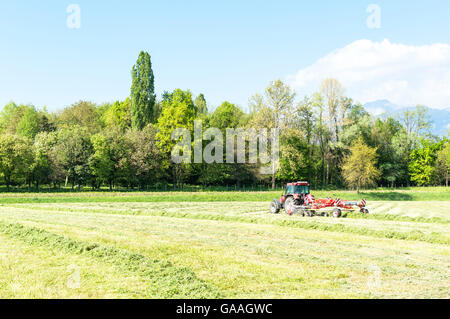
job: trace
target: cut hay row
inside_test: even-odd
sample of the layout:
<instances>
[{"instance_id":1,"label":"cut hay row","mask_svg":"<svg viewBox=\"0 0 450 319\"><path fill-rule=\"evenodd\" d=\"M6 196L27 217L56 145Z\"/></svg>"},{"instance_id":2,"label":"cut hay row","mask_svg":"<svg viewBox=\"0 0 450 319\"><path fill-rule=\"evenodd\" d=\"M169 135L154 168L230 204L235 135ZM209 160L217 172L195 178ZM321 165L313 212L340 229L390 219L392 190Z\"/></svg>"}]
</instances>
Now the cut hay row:
<instances>
[{"instance_id":1,"label":"cut hay row","mask_svg":"<svg viewBox=\"0 0 450 319\"><path fill-rule=\"evenodd\" d=\"M19 298L33 299L46 298L74 299L87 298L143 298L150 297L148 291L148 285L140 276L133 272L129 272L85 255L71 253L44 246L30 245L18 239L12 238L0 232L0 298L4 299Z\"/></svg>"},{"instance_id":2,"label":"cut hay row","mask_svg":"<svg viewBox=\"0 0 450 319\"><path fill-rule=\"evenodd\" d=\"M198 278L192 270L187 267L180 268L167 261L151 259L142 255L123 249L86 242L76 240L49 232L39 228L25 226L21 224L15 223L0 222L0 232L12 238L20 240L30 245L37 246L44 246L67 253L84 255L111 264L124 270L133 272L144 278L148 284L148 293L147 297L160 298L216 298L220 297L219 292L206 282Z\"/></svg>"},{"instance_id":3,"label":"cut hay row","mask_svg":"<svg viewBox=\"0 0 450 319\"><path fill-rule=\"evenodd\" d=\"M349 213L344 213L343 217L347 219L359 219L389 221L418 222L423 223L450 224L450 215L446 212L450 210L450 202L437 202L433 203L413 202L379 202L371 204L371 214ZM117 203L76 203L32 204L0 204L0 207L13 207L19 209L23 208L39 210L56 211L72 211L92 213L102 213L136 215L147 215L151 212L167 212L171 213L180 211L180 207L179 203L172 202L150 203L141 203L127 203L125 206ZM269 212L267 203L263 202L213 202L209 203L199 202L184 202L182 211L187 212L193 212L210 213L237 216L244 214L247 216L266 216Z\"/></svg>"},{"instance_id":4,"label":"cut hay row","mask_svg":"<svg viewBox=\"0 0 450 319\"><path fill-rule=\"evenodd\" d=\"M160 210L159 205L152 208L133 209L129 211L120 206L115 211L113 205L109 203L106 207L89 209L87 204L69 209L62 207L41 207L42 211L53 212L66 215L71 212L77 214L121 215L128 216L132 215L141 216L156 216L170 218L205 220L212 220L226 222L232 222L276 225L291 228L311 229L320 231L350 233L378 238L390 238L402 240L409 240L443 244L450 244L447 224L394 221L380 221L348 218L336 219L319 217L313 218L303 218L298 216L274 215L265 212L253 213L245 213L245 211L256 209L254 203L249 203L245 206L241 204L235 211L225 205L220 209L228 211L222 214L219 209L211 211L211 205L205 205L202 212L198 212L198 204L191 207L187 205L181 210L173 208L171 203L165 210ZM13 216L25 218L32 216L36 218L45 220L45 215L38 212L34 214L38 206L32 207L28 206L18 207ZM8 211L8 207L0 206L0 211L4 214Z\"/></svg>"},{"instance_id":5,"label":"cut hay row","mask_svg":"<svg viewBox=\"0 0 450 319\"><path fill-rule=\"evenodd\" d=\"M34 228L82 243L95 243L102 247L111 247L142 256L151 260L167 260L177 269L187 267L193 271L198 279L214 285L222 296L229 298L277 298L281 297L296 298L330 298L351 297L355 298L394 297L431 297L444 298L448 296L449 260L448 246L440 244L363 236L357 234L322 231L274 225L197 219L154 216L136 216L117 214L109 214L23 210L3 211L0 216L3 223L24 225L27 229ZM379 286L373 286L370 280L376 273L380 276ZM145 283L146 276L138 276L141 280L140 284ZM52 248L59 252L64 250ZM81 255L90 257L89 253ZM104 259L91 257L100 261Z\"/></svg>"}]
</instances>

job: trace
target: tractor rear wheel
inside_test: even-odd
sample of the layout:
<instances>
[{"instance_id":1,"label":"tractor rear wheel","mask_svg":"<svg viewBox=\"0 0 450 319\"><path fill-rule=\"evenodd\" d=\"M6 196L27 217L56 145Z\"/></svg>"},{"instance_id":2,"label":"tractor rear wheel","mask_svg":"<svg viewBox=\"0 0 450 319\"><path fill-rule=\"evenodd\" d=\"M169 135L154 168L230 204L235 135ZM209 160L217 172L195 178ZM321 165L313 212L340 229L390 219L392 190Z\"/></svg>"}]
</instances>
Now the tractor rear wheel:
<instances>
[{"instance_id":1,"label":"tractor rear wheel","mask_svg":"<svg viewBox=\"0 0 450 319\"><path fill-rule=\"evenodd\" d=\"M342 212L339 208L335 208L334 210L333 208L332 214L334 218L340 218L342 216Z\"/></svg>"},{"instance_id":2,"label":"tractor rear wheel","mask_svg":"<svg viewBox=\"0 0 450 319\"><path fill-rule=\"evenodd\" d=\"M274 199L271 203L270 206L270 210L272 214L277 214L279 213L281 208L281 204L279 200L278 199Z\"/></svg>"}]
</instances>

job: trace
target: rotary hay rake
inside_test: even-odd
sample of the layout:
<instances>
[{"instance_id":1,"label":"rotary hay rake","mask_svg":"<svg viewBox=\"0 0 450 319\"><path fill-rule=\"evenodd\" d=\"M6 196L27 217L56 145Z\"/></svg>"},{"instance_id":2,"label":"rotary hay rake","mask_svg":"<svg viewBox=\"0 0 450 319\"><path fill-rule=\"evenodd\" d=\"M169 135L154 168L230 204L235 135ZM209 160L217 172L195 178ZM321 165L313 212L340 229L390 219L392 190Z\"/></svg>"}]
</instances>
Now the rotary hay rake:
<instances>
[{"instance_id":1,"label":"rotary hay rake","mask_svg":"<svg viewBox=\"0 0 450 319\"><path fill-rule=\"evenodd\" d=\"M279 199L275 199L271 202L270 211L275 214L280 212L283 208L287 214L290 215L298 214L302 216L332 216L336 218L340 218L344 212L353 212L358 211L364 214L368 214L369 210L366 206L366 200L362 199L360 202L356 201L351 201L338 199L334 199L329 197L324 199L316 199L310 192L309 182L296 182L286 184L286 192Z\"/></svg>"}]
</instances>

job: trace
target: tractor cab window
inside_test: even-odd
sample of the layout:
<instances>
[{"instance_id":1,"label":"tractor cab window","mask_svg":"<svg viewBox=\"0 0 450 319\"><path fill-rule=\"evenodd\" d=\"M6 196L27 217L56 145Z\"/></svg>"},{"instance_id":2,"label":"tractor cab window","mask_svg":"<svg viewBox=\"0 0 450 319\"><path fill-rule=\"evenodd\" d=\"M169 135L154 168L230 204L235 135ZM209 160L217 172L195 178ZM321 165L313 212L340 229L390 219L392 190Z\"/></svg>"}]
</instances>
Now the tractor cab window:
<instances>
[{"instance_id":1,"label":"tractor cab window","mask_svg":"<svg viewBox=\"0 0 450 319\"><path fill-rule=\"evenodd\" d=\"M309 194L310 192L309 186L287 186L286 190L286 194Z\"/></svg>"}]
</instances>

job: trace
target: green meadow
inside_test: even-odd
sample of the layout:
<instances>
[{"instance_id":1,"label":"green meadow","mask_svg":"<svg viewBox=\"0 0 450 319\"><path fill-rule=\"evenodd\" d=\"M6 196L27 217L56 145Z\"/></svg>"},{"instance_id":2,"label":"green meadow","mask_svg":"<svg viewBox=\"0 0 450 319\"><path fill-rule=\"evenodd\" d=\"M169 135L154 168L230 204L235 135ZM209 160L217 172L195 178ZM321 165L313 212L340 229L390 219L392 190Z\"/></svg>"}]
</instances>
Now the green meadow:
<instances>
[{"instance_id":1,"label":"green meadow","mask_svg":"<svg viewBox=\"0 0 450 319\"><path fill-rule=\"evenodd\" d=\"M363 191L360 195L350 191L314 191L315 196L332 196L348 199L367 198L370 215L350 213L339 219L320 217L307 217L269 214L269 201L281 192L193 192L65 193L4 193L0 198L0 298L446 298L450 297L450 191L445 188L413 189Z\"/></svg>"}]
</instances>

